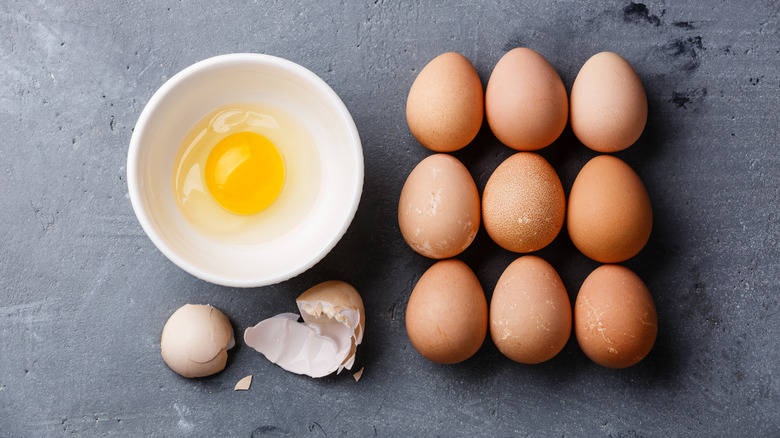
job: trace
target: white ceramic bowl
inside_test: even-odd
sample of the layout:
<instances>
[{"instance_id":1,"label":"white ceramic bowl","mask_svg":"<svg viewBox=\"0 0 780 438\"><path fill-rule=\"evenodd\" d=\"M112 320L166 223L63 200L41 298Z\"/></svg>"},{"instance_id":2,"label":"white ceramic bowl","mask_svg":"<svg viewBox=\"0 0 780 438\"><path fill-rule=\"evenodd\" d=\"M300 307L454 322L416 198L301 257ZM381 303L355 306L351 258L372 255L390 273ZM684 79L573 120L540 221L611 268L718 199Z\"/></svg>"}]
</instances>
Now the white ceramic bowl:
<instances>
[{"instance_id":1,"label":"white ceramic bowl","mask_svg":"<svg viewBox=\"0 0 780 438\"><path fill-rule=\"evenodd\" d=\"M145 232L162 253L178 266L197 277L216 284L237 287L254 287L278 283L305 271L322 259L336 244L346 231L356 212L362 191L364 173L362 147L354 121L338 96L321 78L298 64L273 56L257 54L229 54L204 60L185 69L166 82L152 97L142 112L133 132L128 153L127 174L129 193L133 208ZM252 102L283 107L309 130L319 152L320 188L307 215L288 230L266 242L243 245L228 244L193 227L180 212L174 193L172 174L182 141L196 122L215 109L235 102Z\"/></svg>"}]
</instances>

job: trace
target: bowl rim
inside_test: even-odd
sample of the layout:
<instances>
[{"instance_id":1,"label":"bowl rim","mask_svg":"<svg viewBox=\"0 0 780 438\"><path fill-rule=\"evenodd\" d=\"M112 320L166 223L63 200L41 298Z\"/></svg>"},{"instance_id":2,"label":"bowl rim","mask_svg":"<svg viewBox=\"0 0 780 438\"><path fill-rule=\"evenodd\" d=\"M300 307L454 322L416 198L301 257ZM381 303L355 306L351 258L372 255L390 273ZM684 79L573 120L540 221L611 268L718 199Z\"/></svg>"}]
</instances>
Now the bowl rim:
<instances>
[{"instance_id":1,"label":"bowl rim","mask_svg":"<svg viewBox=\"0 0 780 438\"><path fill-rule=\"evenodd\" d=\"M223 286L243 288L250 288L271 285L290 279L308 270L320 261L332 250L345 234L355 217L361 197L364 183L364 159L362 145L354 120L342 100L330 86L320 77L308 69L292 61L272 55L253 53L234 53L215 56L197 62L185 68L174 75L155 91L141 112L130 139L127 160L127 182L129 195L133 210L144 231L157 248L171 261L185 271L200 279ZM307 260L294 268L274 276L266 276L238 279L207 270L188 262L166 243L153 226L143 203L139 181L137 177L142 134L152 115L162 103L167 95L183 81L203 70L224 65L244 64L261 65L280 68L302 78L315 87L336 111L351 140L351 149L357 166L355 170L357 177L351 195L351 203L342 223L327 245Z\"/></svg>"}]
</instances>

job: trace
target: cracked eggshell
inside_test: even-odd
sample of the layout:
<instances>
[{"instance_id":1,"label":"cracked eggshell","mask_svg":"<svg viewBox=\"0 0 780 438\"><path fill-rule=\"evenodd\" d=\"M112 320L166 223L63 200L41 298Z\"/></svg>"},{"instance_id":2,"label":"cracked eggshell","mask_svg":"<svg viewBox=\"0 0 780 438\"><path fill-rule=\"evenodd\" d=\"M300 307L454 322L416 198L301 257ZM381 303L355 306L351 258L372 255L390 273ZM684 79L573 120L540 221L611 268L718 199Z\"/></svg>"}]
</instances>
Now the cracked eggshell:
<instances>
[{"instance_id":1,"label":"cracked eggshell","mask_svg":"<svg viewBox=\"0 0 780 438\"><path fill-rule=\"evenodd\" d=\"M439 152L450 152L463 148L475 138L482 124L484 102L482 85L479 76L469 60L459 53L449 52L436 57L422 69L412 85L407 99L406 110L407 123L414 137L426 148Z\"/></svg>"},{"instance_id":2,"label":"cracked eggshell","mask_svg":"<svg viewBox=\"0 0 780 438\"><path fill-rule=\"evenodd\" d=\"M224 369L227 361L227 351L235 345L232 327L227 317L219 310L209 305L200 305L186 304L174 312L164 326L161 337L161 353L164 361L175 372L185 377L202 377L214 374Z\"/></svg>"},{"instance_id":3,"label":"cracked eggshell","mask_svg":"<svg viewBox=\"0 0 780 438\"><path fill-rule=\"evenodd\" d=\"M426 271L414 287L406 309L406 327L409 338L414 347L421 355L430 360L442 364L451 364L463 361L472 356L482 345L487 332L488 306L482 287L472 270L464 263L454 258L437 262Z\"/></svg>"},{"instance_id":4,"label":"cracked eggshell","mask_svg":"<svg viewBox=\"0 0 780 438\"><path fill-rule=\"evenodd\" d=\"M296 302L304 321L299 323L299 315L291 313L279 314L245 330L244 337L246 344L264 355L267 359L288 371L317 378L345 369L350 369L354 363L356 348L362 341L365 324L365 314L362 299L353 286L341 281L329 281L314 286L299 296Z\"/></svg>"},{"instance_id":5,"label":"cracked eggshell","mask_svg":"<svg viewBox=\"0 0 780 438\"><path fill-rule=\"evenodd\" d=\"M484 225L489 236L502 247L510 251L521 253L533 252L546 246L553 241L563 227L566 210L566 200L561 182L554 168L542 157L534 153L520 152L509 157L497 167L489 179L484 189L482 201L482 210Z\"/></svg>"},{"instance_id":6,"label":"cracked eggshell","mask_svg":"<svg viewBox=\"0 0 780 438\"><path fill-rule=\"evenodd\" d=\"M415 167L407 179L401 193L398 210L399 227L406 242L412 249L424 256L436 259L450 258L464 251L472 242L476 236L480 222L480 205L479 194L475 183L469 172L461 162L452 156L444 154L435 154L424 159Z\"/></svg>"},{"instance_id":7,"label":"cracked eggshell","mask_svg":"<svg viewBox=\"0 0 780 438\"><path fill-rule=\"evenodd\" d=\"M565 288L558 274L552 266L540 257L534 256L525 256L517 259L508 266L499 279L491 299L490 308L490 331L493 342L503 354L514 361L526 364L536 364L550 359L560 352L566 344L571 334L572 326L572 316L571 305Z\"/></svg>"},{"instance_id":8,"label":"cracked eggshell","mask_svg":"<svg viewBox=\"0 0 780 438\"><path fill-rule=\"evenodd\" d=\"M592 360L598 364L609 368L623 368L631 366L642 360L652 350L657 334L657 315L653 299L644 283L634 272L620 265L602 265L593 271L586 279L580 289L575 303L574 316L575 335L582 351Z\"/></svg>"},{"instance_id":9,"label":"cracked eggshell","mask_svg":"<svg viewBox=\"0 0 780 438\"><path fill-rule=\"evenodd\" d=\"M611 52L602 52L592 56L582 67L574 81L571 91L570 122L574 134L587 147L598 152L611 153L626 149L637 141L646 126L648 110L646 94L639 76L631 65L619 55Z\"/></svg>"}]
</instances>

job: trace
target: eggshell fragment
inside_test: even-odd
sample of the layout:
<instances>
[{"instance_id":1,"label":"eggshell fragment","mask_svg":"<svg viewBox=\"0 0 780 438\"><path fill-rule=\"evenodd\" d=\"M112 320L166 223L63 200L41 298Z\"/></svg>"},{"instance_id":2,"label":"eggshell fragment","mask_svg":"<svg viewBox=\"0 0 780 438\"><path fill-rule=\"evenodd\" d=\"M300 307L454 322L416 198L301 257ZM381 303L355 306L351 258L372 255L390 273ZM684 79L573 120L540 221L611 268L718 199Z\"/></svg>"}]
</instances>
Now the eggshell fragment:
<instances>
[{"instance_id":1,"label":"eggshell fragment","mask_svg":"<svg viewBox=\"0 0 780 438\"><path fill-rule=\"evenodd\" d=\"M504 144L516 150L529 151L541 149L553 143L564 130L568 117L568 98L562 80L550 63L540 54L528 48L516 48L506 53L496 65L490 77L485 94L485 107L487 121L494 135Z\"/></svg>"},{"instance_id":2,"label":"eggshell fragment","mask_svg":"<svg viewBox=\"0 0 780 438\"><path fill-rule=\"evenodd\" d=\"M483 90L478 74L470 62L460 53L449 52L436 57L420 71L411 88L407 100L406 110L407 122L412 133L423 146L438 152L450 152L463 148L475 138L481 126L483 118Z\"/></svg>"},{"instance_id":3,"label":"eggshell fragment","mask_svg":"<svg viewBox=\"0 0 780 438\"><path fill-rule=\"evenodd\" d=\"M238 381L234 387L234 391L245 391L249 389L251 385L252 379L252 375L249 375L245 377Z\"/></svg>"},{"instance_id":4,"label":"eggshell fragment","mask_svg":"<svg viewBox=\"0 0 780 438\"><path fill-rule=\"evenodd\" d=\"M353 374L353 379L354 377L355 382L358 382L361 378L364 371L364 367L361 367L358 371Z\"/></svg>"},{"instance_id":5,"label":"eggshell fragment","mask_svg":"<svg viewBox=\"0 0 780 438\"><path fill-rule=\"evenodd\" d=\"M227 361L227 350L231 349L235 344L232 327L227 317L219 310L209 305L200 305L186 304L174 312L164 326L161 337L161 352L163 359L172 370L185 377L202 377L214 374L224 369Z\"/></svg>"},{"instance_id":6,"label":"eggshell fragment","mask_svg":"<svg viewBox=\"0 0 780 438\"><path fill-rule=\"evenodd\" d=\"M646 124L648 111L646 94L639 76L630 64L619 55L611 52L601 52L593 56L583 65L574 82L571 91L570 121L573 132L582 143L593 150L606 153L616 152L627 148L637 141L643 131Z\"/></svg>"},{"instance_id":7,"label":"eggshell fragment","mask_svg":"<svg viewBox=\"0 0 780 438\"><path fill-rule=\"evenodd\" d=\"M487 332L488 306L482 287L472 270L464 263L454 258L437 262L426 271L413 289L406 309L406 325L407 333L413 346L423 356L432 361L443 364L451 364L463 361L472 356L481 347Z\"/></svg>"},{"instance_id":8,"label":"eggshell fragment","mask_svg":"<svg viewBox=\"0 0 780 438\"><path fill-rule=\"evenodd\" d=\"M592 272L586 279L580 289L576 300L574 312L574 324L576 337L581 349L592 360L602 366L612 368L623 368L631 366L642 360L652 350L657 334L657 315L653 300L646 286L638 276L627 268L617 265L603 265Z\"/></svg>"},{"instance_id":9,"label":"eggshell fragment","mask_svg":"<svg viewBox=\"0 0 780 438\"><path fill-rule=\"evenodd\" d=\"M478 231L480 222L480 206L479 195L475 182L464 165L454 157L444 154L435 154L424 159L417 165L406 180L399 200L398 215L399 227L406 242L415 251L427 257L438 259L453 257L466 249L474 239Z\"/></svg>"},{"instance_id":10,"label":"eggshell fragment","mask_svg":"<svg viewBox=\"0 0 780 438\"><path fill-rule=\"evenodd\" d=\"M642 181L629 165L614 156L604 155L592 158L581 170L574 181L569 197L567 229L572 242L581 252L592 259L604 263L617 263L633 257L644 247L650 236L653 221L650 200Z\"/></svg>"},{"instance_id":11,"label":"eggshell fragment","mask_svg":"<svg viewBox=\"0 0 780 438\"><path fill-rule=\"evenodd\" d=\"M247 329L244 334L246 344L261 353L272 362L293 373L321 377L346 369L351 369L355 359L356 348L362 341L365 324L365 319L363 303L359 293L350 285L341 281L328 281L317 285L304 292L296 301L303 323L298 323L299 315L292 313L279 314Z\"/></svg>"},{"instance_id":12,"label":"eggshell fragment","mask_svg":"<svg viewBox=\"0 0 780 438\"><path fill-rule=\"evenodd\" d=\"M494 343L504 355L517 362L528 364L536 364L550 359L560 352L570 337L572 325L572 316L571 305L565 288L559 276L553 267L543 259L535 256L525 256L517 259L509 265L499 279L493 294L490 306L490 332Z\"/></svg>"},{"instance_id":13,"label":"eggshell fragment","mask_svg":"<svg viewBox=\"0 0 780 438\"><path fill-rule=\"evenodd\" d=\"M553 241L563 226L566 209L565 195L559 178L552 166L542 157L533 153L521 152L511 156L498 166L489 179L483 192L482 207L484 226L490 237L498 244L507 250L524 253L539 250Z\"/></svg>"}]
</instances>

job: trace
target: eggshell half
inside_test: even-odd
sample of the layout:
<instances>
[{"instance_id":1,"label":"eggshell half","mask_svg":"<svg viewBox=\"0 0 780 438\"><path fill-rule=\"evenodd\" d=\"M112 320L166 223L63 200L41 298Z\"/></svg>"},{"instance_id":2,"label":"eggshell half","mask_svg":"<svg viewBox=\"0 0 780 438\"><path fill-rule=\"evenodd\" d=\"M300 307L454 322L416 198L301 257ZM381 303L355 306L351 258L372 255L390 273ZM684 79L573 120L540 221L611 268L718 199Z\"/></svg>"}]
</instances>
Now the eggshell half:
<instances>
[{"instance_id":1,"label":"eggshell half","mask_svg":"<svg viewBox=\"0 0 780 438\"><path fill-rule=\"evenodd\" d=\"M214 374L224 369L227 361L227 351L234 346L233 329L227 317L219 310L209 305L200 305L186 304L174 312L164 326L161 337L161 353L164 361L175 372L185 377L202 377Z\"/></svg>"},{"instance_id":2,"label":"eggshell half","mask_svg":"<svg viewBox=\"0 0 780 438\"><path fill-rule=\"evenodd\" d=\"M303 323L298 322L299 315L292 313L283 313L262 321L252 327L247 328L244 333L244 340L246 344L264 355L267 359L288 371L318 378L353 367L355 358L356 348L362 341L365 322L363 302L357 291L350 284L340 281L327 281L314 286L302 294L296 301Z\"/></svg>"}]
</instances>

